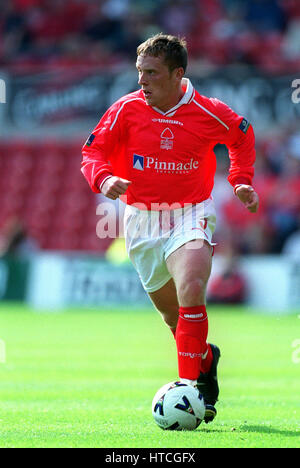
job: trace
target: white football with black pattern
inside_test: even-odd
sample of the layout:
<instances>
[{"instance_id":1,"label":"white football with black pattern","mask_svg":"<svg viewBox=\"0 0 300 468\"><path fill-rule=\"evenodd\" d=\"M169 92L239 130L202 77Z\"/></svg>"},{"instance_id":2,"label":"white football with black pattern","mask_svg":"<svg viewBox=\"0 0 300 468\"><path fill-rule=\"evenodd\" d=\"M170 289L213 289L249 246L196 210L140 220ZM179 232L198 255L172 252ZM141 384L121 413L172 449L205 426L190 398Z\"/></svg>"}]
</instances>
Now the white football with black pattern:
<instances>
[{"instance_id":1,"label":"white football with black pattern","mask_svg":"<svg viewBox=\"0 0 300 468\"><path fill-rule=\"evenodd\" d=\"M159 427L165 430L193 430L197 428L204 419L205 411L205 407L203 397L196 387L175 381L177 382L170 382L159 389L155 395L152 402L152 413L155 421Z\"/></svg>"}]
</instances>

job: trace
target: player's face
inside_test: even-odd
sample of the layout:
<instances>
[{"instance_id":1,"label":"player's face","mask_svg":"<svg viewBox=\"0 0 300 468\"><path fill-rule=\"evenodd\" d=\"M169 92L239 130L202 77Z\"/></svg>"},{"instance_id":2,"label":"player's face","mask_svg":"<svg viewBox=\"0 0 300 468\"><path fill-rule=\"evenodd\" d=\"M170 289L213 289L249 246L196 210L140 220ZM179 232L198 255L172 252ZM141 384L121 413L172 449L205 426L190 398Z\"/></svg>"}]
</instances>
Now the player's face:
<instances>
[{"instance_id":1,"label":"player's face","mask_svg":"<svg viewBox=\"0 0 300 468\"><path fill-rule=\"evenodd\" d=\"M183 68L177 68L171 72L168 67L164 62L163 57L155 57L146 55L144 56L138 56L136 64L139 76L139 80L138 82L144 93L147 104L156 107L165 112L173 107L178 103L182 96L181 81L184 73Z\"/></svg>"}]
</instances>

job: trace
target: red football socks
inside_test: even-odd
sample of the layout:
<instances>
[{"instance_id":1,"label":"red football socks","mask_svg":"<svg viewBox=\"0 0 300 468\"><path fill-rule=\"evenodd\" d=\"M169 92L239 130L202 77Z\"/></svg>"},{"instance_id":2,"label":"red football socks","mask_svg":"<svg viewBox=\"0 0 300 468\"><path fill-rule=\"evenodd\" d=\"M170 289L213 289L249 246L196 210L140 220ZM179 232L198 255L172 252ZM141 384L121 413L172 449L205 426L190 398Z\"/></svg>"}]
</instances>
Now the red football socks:
<instances>
[{"instance_id":1,"label":"red football socks","mask_svg":"<svg viewBox=\"0 0 300 468\"><path fill-rule=\"evenodd\" d=\"M210 367L211 361L211 351L210 346L207 345L208 322L205 304L200 306L188 307L179 307L179 317L176 332L176 340L178 359L178 365L179 377L182 378L192 380L197 380L200 374L201 369L202 355L206 357L203 361L203 365L205 362L205 367Z\"/></svg>"},{"instance_id":2,"label":"red football socks","mask_svg":"<svg viewBox=\"0 0 300 468\"><path fill-rule=\"evenodd\" d=\"M206 373L210 370L213 358L212 350L210 345L208 343L207 345L207 351L204 356L203 354L201 365L201 372Z\"/></svg>"}]
</instances>

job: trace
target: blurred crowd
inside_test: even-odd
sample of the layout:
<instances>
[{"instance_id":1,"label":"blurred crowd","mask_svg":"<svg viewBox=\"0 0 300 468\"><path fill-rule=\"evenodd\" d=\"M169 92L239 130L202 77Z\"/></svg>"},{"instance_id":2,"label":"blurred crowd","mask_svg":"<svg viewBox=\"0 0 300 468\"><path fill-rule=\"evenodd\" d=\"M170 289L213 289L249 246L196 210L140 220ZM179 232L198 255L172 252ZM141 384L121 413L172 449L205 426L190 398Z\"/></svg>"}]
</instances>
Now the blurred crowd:
<instances>
[{"instance_id":1,"label":"blurred crowd","mask_svg":"<svg viewBox=\"0 0 300 468\"><path fill-rule=\"evenodd\" d=\"M167 33L185 36L188 42L191 59L205 64L222 65L229 63L247 63L272 72L293 71L300 69L300 0L92 0L1 0L0 37L0 66L10 66L43 64L48 66L73 65L78 63L107 65L130 60L134 57L137 45L150 35L162 31Z\"/></svg>"},{"instance_id":2,"label":"blurred crowd","mask_svg":"<svg viewBox=\"0 0 300 468\"><path fill-rule=\"evenodd\" d=\"M291 239L300 236L300 131L296 128L278 129L266 137L257 138L256 145L257 156L255 174L253 184L260 197L259 211L255 216L247 212L241 203L232 194L232 190L226 179L228 172L228 160L226 147L216 147L218 165L215 182L214 197L219 216L219 220L216 235L216 240L219 244L219 251L225 252L229 249L239 254L260 254L264 253L275 254L286 252L300 256L299 243L291 244Z\"/></svg>"}]
</instances>

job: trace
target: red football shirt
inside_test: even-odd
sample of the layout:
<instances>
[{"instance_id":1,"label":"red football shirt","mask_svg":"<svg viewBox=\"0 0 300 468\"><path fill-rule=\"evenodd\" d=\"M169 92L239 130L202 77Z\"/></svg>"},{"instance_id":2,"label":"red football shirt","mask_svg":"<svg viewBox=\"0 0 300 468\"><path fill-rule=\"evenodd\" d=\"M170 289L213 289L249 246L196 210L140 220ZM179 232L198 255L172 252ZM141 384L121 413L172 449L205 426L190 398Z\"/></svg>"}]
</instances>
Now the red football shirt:
<instances>
[{"instance_id":1,"label":"red football shirt","mask_svg":"<svg viewBox=\"0 0 300 468\"><path fill-rule=\"evenodd\" d=\"M216 165L216 159L213 149L217 143L225 144L229 150L230 166L228 179L232 186L239 183L251 184L254 173L255 151L254 146L255 140L252 127L246 119L236 113L225 104L217 99L202 96L194 89L190 81L184 78L183 83L184 96L176 106L164 113L158 109L147 104L142 90L126 95L113 104L104 115L83 147L82 171L93 191L98 193L104 180L112 174L132 181L123 199L129 204L137 203L146 205L147 209L151 209L151 204L198 203L209 198L213 188Z\"/></svg>"}]
</instances>

